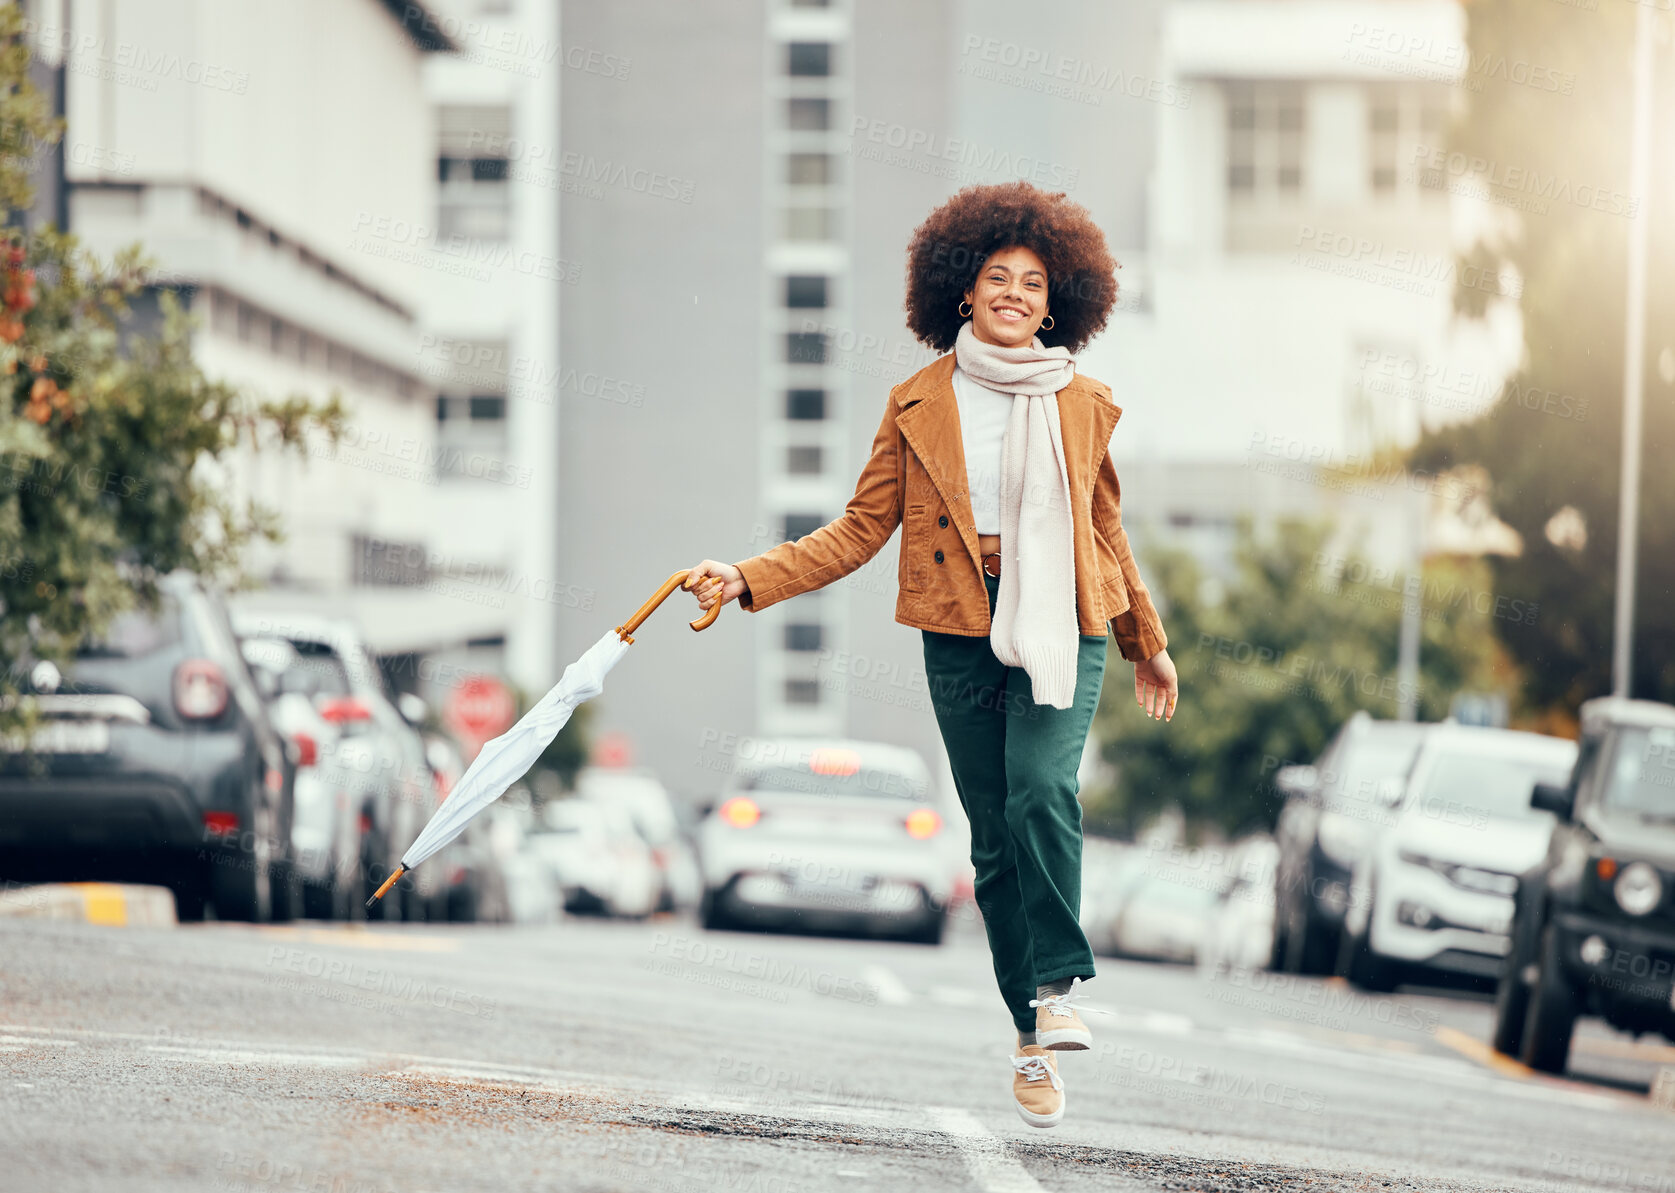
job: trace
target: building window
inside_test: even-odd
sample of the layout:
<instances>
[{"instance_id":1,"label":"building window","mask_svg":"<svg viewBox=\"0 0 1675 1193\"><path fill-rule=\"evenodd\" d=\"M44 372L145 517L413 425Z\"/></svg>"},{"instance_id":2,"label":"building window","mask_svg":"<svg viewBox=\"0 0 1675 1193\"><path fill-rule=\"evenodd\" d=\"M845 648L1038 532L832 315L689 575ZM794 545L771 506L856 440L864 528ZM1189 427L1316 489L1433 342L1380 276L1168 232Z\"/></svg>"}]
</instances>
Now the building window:
<instances>
[{"instance_id":1,"label":"building window","mask_svg":"<svg viewBox=\"0 0 1675 1193\"><path fill-rule=\"evenodd\" d=\"M806 706L819 704L819 686L817 680L796 678L784 680L785 698L787 703Z\"/></svg>"},{"instance_id":2,"label":"building window","mask_svg":"<svg viewBox=\"0 0 1675 1193\"><path fill-rule=\"evenodd\" d=\"M822 389L799 388L787 391L786 418L793 420L823 420L826 416L826 392Z\"/></svg>"},{"instance_id":3,"label":"building window","mask_svg":"<svg viewBox=\"0 0 1675 1193\"><path fill-rule=\"evenodd\" d=\"M438 235L445 239L456 236L475 241L502 242L508 239L510 220L509 162L506 155L510 137L510 109L503 106L467 105L444 105L439 109L438 192L439 200Z\"/></svg>"},{"instance_id":4,"label":"building window","mask_svg":"<svg viewBox=\"0 0 1675 1193\"><path fill-rule=\"evenodd\" d=\"M787 45L787 71L791 76L822 77L831 75L831 44L819 42L792 42Z\"/></svg>"},{"instance_id":5,"label":"building window","mask_svg":"<svg viewBox=\"0 0 1675 1193\"><path fill-rule=\"evenodd\" d=\"M817 332L789 332L786 336L786 359L788 363L805 364L824 364L827 360L827 340L824 334Z\"/></svg>"},{"instance_id":6,"label":"building window","mask_svg":"<svg viewBox=\"0 0 1675 1193\"><path fill-rule=\"evenodd\" d=\"M822 472L823 456L822 448L817 446L792 445L787 450L786 472L792 475L817 475Z\"/></svg>"},{"instance_id":7,"label":"building window","mask_svg":"<svg viewBox=\"0 0 1675 1193\"><path fill-rule=\"evenodd\" d=\"M833 239L835 234L835 223L833 210L822 206L792 206L784 211L784 236L789 241L825 241Z\"/></svg>"},{"instance_id":8,"label":"building window","mask_svg":"<svg viewBox=\"0 0 1675 1193\"><path fill-rule=\"evenodd\" d=\"M437 431L436 469L438 477L470 477L505 481L505 455L509 444L506 414L506 397L496 394L442 394L436 399Z\"/></svg>"},{"instance_id":9,"label":"building window","mask_svg":"<svg viewBox=\"0 0 1675 1193\"><path fill-rule=\"evenodd\" d=\"M788 127L794 131L824 131L830 129L831 105L829 100L821 98L793 97L788 102Z\"/></svg>"},{"instance_id":10,"label":"building window","mask_svg":"<svg viewBox=\"0 0 1675 1193\"><path fill-rule=\"evenodd\" d=\"M788 623L784 627L784 649L788 651L803 652L813 652L821 649L823 638L823 628L822 624Z\"/></svg>"},{"instance_id":11,"label":"building window","mask_svg":"<svg viewBox=\"0 0 1675 1193\"><path fill-rule=\"evenodd\" d=\"M1295 195L1302 189L1305 127L1302 87L1291 83L1237 81L1227 84L1227 186L1232 193L1244 195Z\"/></svg>"},{"instance_id":12,"label":"building window","mask_svg":"<svg viewBox=\"0 0 1675 1193\"><path fill-rule=\"evenodd\" d=\"M802 152L788 154L787 163L787 182L792 185L803 186L824 186L835 182L832 156L826 154Z\"/></svg>"},{"instance_id":13,"label":"building window","mask_svg":"<svg viewBox=\"0 0 1675 1193\"><path fill-rule=\"evenodd\" d=\"M1374 193L1388 194L1396 189L1397 175L1399 111L1396 94L1391 91L1376 92L1369 97L1368 114L1368 138L1370 173L1369 182Z\"/></svg>"},{"instance_id":14,"label":"building window","mask_svg":"<svg viewBox=\"0 0 1675 1193\"><path fill-rule=\"evenodd\" d=\"M1445 184L1434 169L1422 164L1441 143L1446 112L1435 88L1386 85L1370 88L1367 96L1369 187L1376 196L1389 196L1403 191L1441 189ZM1409 177L1402 177L1404 163L1413 163L1418 167L1407 171Z\"/></svg>"},{"instance_id":15,"label":"building window","mask_svg":"<svg viewBox=\"0 0 1675 1193\"><path fill-rule=\"evenodd\" d=\"M795 541L823 527L827 523L819 514L799 513L786 513L783 521L785 541Z\"/></svg>"},{"instance_id":16,"label":"building window","mask_svg":"<svg viewBox=\"0 0 1675 1193\"><path fill-rule=\"evenodd\" d=\"M785 305L789 308L825 308L828 304L827 278L822 276L791 276L786 278L786 292Z\"/></svg>"}]
</instances>

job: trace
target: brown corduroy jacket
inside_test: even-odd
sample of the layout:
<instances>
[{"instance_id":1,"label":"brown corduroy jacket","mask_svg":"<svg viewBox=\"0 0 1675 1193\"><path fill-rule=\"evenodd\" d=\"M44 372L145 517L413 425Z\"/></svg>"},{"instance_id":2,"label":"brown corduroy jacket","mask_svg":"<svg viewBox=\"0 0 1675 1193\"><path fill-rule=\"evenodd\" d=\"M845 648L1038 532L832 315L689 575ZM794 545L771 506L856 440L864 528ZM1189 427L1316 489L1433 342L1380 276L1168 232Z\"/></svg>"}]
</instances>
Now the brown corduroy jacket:
<instances>
[{"instance_id":1,"label":"brown corduroy jacket","mask_svg":"<svg viewBox=\"0 0 1675 1193\"><path fill-rule=\"evenodd\" d=\"M898 524L903 524L895 621L912 627L967 636L988 635L990 618L966 476L960 421L952 380L955 358L950 352L893 388L854 494L841 517L803 537L737 563L749 588L739 605L752 613L835 581L866 564L885 545ZM1079 633L1104 636L1108 624L1126 660L1150 659L1168 645L1162 624L1137 570L1120 517L1120 488L1107 446L1120 413L1106 385L1078 373L1057 398L1073 513L1073 552Z\"/></svg>"}]
</instances>

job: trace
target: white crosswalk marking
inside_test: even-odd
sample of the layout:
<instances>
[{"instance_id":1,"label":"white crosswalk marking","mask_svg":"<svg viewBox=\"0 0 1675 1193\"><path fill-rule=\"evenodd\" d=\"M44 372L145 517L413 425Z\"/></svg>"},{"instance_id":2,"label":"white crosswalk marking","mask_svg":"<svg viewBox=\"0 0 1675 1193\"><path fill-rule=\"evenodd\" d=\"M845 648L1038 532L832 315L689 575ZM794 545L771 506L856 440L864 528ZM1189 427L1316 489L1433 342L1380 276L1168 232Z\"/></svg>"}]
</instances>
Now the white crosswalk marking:
<instances>
[{"instance_id":1,"label":"white crosswalk marking","mask_svg":"<svg viewBox=\"0 0 1675 1193\"><path fill-rule=\"evenodd\" d=\"M986 1130L976 1116L965 1110L947 1107L928 1107L927 1112L938 1128L957 1140L971 1176L983 1193L1045 1193L1042 1187L1005 1148L1001 1140Z\"/></svg>"}]
</instances>

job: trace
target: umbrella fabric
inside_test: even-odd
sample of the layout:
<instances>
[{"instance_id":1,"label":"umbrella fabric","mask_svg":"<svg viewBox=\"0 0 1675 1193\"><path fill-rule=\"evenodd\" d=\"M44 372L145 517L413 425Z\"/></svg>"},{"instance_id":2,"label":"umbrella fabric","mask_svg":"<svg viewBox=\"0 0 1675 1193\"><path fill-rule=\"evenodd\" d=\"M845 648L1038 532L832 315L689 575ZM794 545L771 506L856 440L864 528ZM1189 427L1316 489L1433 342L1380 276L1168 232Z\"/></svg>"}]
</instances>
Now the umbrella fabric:
<instances>
[{"instance_id":1,"label":"umbrella fabric","mask_svg":"<svg viewBox=\"0 0 1675 1193\"><path fill-rule=\"evenodd\" d=\"M531 767L569 719L577 705L600 694L604 678L626 652L629 646L612 628L565 670L559 682L505 733L487 742L437 811L400 860L403 867L411 870L455 839L474 816L497 799Z\"/></svg>"}]
</instances>

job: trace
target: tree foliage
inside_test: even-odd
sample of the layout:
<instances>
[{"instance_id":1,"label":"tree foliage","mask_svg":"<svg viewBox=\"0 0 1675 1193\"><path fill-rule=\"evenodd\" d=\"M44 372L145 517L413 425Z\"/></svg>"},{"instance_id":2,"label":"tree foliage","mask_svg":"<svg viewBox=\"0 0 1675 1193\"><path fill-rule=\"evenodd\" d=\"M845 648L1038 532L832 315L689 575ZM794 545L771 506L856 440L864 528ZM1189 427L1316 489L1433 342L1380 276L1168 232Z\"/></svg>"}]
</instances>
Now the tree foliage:
<instances>
[{"instance_id":1,"label":"tree foliage","mask_svg":"<svg viewBox=\"0 0 1675 1193\"><path fill-rule=\"evenodd\" d=\"M1494 559L1495 586L1542 607L1537 633L1499 622L1493 627L1527 679L1519 695L1527 710L1572 714L1582 700L1609 691L1617 553L1627 244L1635 220L1651 220L1645 408L1633 692L1639 696L1675 702L1675 485L1667 463L1675 443L1675 290L1669 283L1675 237L1668 220L1675 158L1666 151L1675 132L1675 64L1666 39L1658 46L1652 193L1630 194L1629 152L1635 4L1603 4L1593 7L1478 0L1466 7L1471 60L1540 63L1556 89L1491 78L1468 95L1468 111L1450 132L1452 161L1486 163L1470 175L1450 169L1445 178L1491 195L1494 209L1509 214L1506 231L1480 240L1461 260L1492 273L1510 266L1522 280L1525 360L1493 409L1477 421L1428 433L1413 452L1413 464L1433 470L1470 462L1488 470L1492 508L1524 539L1522 555ZM1481 290L1459 287L1454 306L1464 318L1482 317L1488 299Z\"/></svg>"},{"instance_id":2,"label":"tree foliage","mask_svg":"<svg viewBox=\"0 0 1675 1193\"><path fill-rule=\"evenodd\" d=\"M1497 600L1483 560L1433 560L1414 581L1354 559L1342 559L1329 549L1330 529L1325 523L1281 522L1268 536L1258 536L1248 519L1238 528L1233 578L1225 585L1206 576L1188 553L1173 551L1150 555L1147 569L1166 606L1172 656L1180 673L1181 695L1175 717L1165 725L1146 718L1134 703L1131 673L1110 665L1094 725L1104 758L1117 768L1114 787L1088 793L1084 801L1090 828L1130 836L1156 811L1177 804L1191 822L1231 831L1271 827L1280 805L1271 781L1280 765L1312 761L1340 725L1359 708L1384 719L1399 716L1398 648L1403 606L1416 590L1422 618L1418 719L1435 721L1447 715L1455 693L1505 691L1509 677L1487 625L1493 619L1539 621L1542 611Z\"/></svg>"},{"instance_id":3,"label":"tree foliage","mask_svg":"<svg viewBox=\"0 0 1675 1193\"><path fill-rule=\"evenodd\" d=\"M74 236L50 228L28 229L12 220L0 245L0 659L6 666L0 693L13 697L18 690L17 662L25 658L63 660L119 611L156 600L155 580L178 567L236 583L241 550L254 536L279 537L275 513L253 503L235 504L223 482L230 453L243 446L261 450L296 448L316 429L336 441L347 413L336 397L323 405L304 398L264 399L205 376L192 357L192 325L171 290L148 282L150 264L136 245L105 262L83 250ZM0 201L15 213L31 201L28 161L63 132L27 76L28 54L16 5L0 5ZM14 716L16 701L0 704L0 717Z\"/></svg>"}]
</instances>

